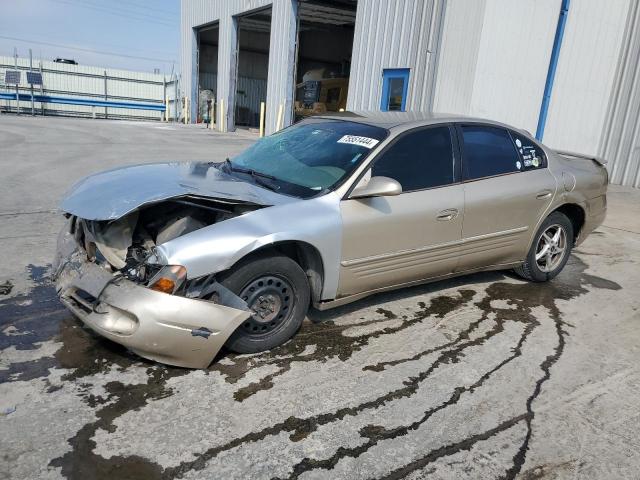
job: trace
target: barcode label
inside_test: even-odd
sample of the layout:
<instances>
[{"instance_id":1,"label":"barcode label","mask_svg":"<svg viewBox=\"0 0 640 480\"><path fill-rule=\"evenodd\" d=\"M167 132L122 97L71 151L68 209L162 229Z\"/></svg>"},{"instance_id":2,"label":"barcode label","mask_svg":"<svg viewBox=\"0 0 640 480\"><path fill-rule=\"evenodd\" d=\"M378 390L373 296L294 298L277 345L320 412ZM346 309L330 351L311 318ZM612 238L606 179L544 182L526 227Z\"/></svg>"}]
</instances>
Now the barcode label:
<instances>
[{"instance_id":1,"label":"barcode label","mask_svg":"<svg viewBox=\"0 0 640 480\"><path fill-rule=\"evenodd\" d=\"M376 146L379 142L379 140L367 137L361 136L345 135L339 139L337 143L356 145L369 149L371 149Z\"/></svg>"}]
</instances>

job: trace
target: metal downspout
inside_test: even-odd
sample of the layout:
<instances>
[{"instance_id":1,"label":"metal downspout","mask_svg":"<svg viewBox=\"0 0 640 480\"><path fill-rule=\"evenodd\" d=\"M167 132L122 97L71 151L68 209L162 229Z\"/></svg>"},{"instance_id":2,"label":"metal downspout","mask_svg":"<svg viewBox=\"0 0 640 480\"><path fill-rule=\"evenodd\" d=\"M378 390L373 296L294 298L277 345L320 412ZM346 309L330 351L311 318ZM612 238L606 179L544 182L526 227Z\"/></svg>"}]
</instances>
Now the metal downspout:
<instances>
[{"instance_id":1,"label":"metal downspout","mask_svg":"<svg viewBox=\"0 0 640 480\"><path fill-rule=\"evenodd\" d=\"M546 79L544 93L540 110L538 123L536 133L536 139L542 140L544 133L551 96L558 62L570 5L570 0L562 0L558 21Z\"/></svg>"}]
</instances>

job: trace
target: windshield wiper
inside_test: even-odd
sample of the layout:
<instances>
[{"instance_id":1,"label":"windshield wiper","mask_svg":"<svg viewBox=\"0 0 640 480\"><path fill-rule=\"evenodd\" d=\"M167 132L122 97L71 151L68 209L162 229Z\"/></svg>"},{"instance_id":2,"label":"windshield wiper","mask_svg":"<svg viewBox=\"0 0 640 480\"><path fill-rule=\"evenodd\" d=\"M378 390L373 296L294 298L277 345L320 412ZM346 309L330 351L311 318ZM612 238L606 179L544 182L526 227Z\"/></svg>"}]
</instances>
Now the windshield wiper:
<instances>
[{"instance_id":1,"label":"windshield wiper","mask_svg":"<svg viewBox=\"0 0 640 480\"><path fill-rule=\"evenodd\" d=\"M276 178L270 175L262 174L259 172L251 171L250 174L255 182L261 186L273 191L276 192L281 188L279 186L265 181L261 178L264 178L276 180Z\"/></svg>"},{"instance_id":2,"label":"windshield wiper","mask_svg":"<svg viewBox=\"0 0 640 480\"><path fill-rule=\"evenodd\" d=\"M272 180L279 180L275 176L261 172L250 169L234 166L231 161L227 158L222 165L229 171L232 172L242 173L250 175L255 182L260 185L273 191L277 191L281 188L268 182L263 181L262 178Z\"/></svg>"},{"instance_id":3,"label":"windshield wiper","mask_svg":"<svg viewBox=\"0 0 640 480\"><path fill-rule=\"evenodd\" d=\"M221 170L225 170L228 172L232 171L233 167L232 163L229 158L227 158L224 160L225 161L218 164L218 168Z\"/></svg>"}]
</instances>

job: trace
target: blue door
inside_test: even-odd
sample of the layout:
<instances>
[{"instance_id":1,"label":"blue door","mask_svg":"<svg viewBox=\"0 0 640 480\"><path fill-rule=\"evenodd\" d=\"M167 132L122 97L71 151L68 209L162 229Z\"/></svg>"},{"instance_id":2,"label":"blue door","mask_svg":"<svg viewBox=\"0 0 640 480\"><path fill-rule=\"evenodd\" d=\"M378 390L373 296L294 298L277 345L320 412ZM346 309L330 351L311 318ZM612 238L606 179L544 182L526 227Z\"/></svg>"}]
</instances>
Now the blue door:
<instances>
[{"instance_id":1,"label":"blue door","mask_svg":"<svg viewBox=\"0 0 640 480\"><path fill-rule=\"evenodd\" d=\"M383 69L383 83L381 105L381 111L405 111L410 68L398 68L396 69Z\"/></svg>"}]
</instances>

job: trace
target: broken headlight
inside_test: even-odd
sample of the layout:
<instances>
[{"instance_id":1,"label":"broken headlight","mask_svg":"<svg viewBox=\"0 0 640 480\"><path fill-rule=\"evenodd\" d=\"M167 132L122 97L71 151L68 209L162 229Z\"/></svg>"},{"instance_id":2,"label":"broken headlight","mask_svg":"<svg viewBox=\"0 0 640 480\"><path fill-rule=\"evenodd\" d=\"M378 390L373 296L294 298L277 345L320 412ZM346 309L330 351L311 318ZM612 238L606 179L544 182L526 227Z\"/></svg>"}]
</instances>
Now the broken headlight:
<instances>
[{"instance_id":1,"label":"broken headlight","mask_svg":"<svg viewBox=\"0 0 640 480\"><path fill-rule=\"evenodd\" d=\"M149 282L149 288L156 291L170 294L174 294L185 282L187 274L186 267L179 265L169 265L163 267L153 276Z\"/></svg>"}]
</instances>

